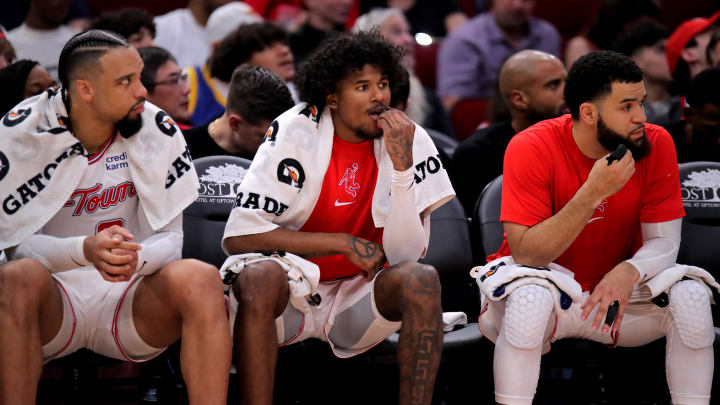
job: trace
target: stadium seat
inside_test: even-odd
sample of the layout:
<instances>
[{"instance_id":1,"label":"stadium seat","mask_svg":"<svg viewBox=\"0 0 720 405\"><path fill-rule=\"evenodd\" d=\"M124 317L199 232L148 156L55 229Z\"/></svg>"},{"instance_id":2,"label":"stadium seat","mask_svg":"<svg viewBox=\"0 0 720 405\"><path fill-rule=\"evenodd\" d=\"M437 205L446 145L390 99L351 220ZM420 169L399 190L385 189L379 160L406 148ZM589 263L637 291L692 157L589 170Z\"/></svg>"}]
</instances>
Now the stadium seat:
<instances>
[{"instance_id":1,"label":"stadium seat","mask_svg":"<svg viewBox=\"0 0 720 405\"><path fill-rule=\"evenodd\" d=\"M443 133L428 128L424 128L430 137L433 141L437 149L445 153L448 159L452 158L454 152L458 145L457 140Z\"/></svg>"},{"instance_id":2,"label":"stadium seat","mask_svg":"<svg viewBox=\"0 0 720 405\"><path fill-rule=\"evenodd\" d=\"M199 194L197 200L185 209L183 216L183 229L185 237L182 254L183 258L193 258L207 262L220 267L227 257L221 248L221 242L227 220L234 205L237 188L250 165L249 160L233 156L209 156L194 160L194 165L200 181Z\"/></svg>"},{"instance_id":3,"label":"stadium seat","mask_svg":"<svg viewBox=\"0 0 720 405\"><path fill-rule=\"evenodd\" d=\"M475 229L473 233L475 241L474 254L476 258L476 263L481 265L485 262L484 258L496 252L502 243L504 231L502 225L499 220L500 216L502 189L502 174L485 186L479 197L474 210L472 222Z\"/></svg>"},{"instance_id":4,"label":"stadium seat","mask_svg":"<svg viewBox=\"0 0 720 405\"><path fill-rule=\"evenodd\" d=\"M588 401L582 403L645 403L640 400L654 400L667 403L667 390L631 390L628 381L642 378L644 382L636 386L651 386L664 382L664 338L639 348L620 348L610 349L599 343L578 339L563 339L553 343L551 352L542 358L541 375L535 403L550 404L565 403L570 404L578 403L579 397ZM484 264L484 257L497 251L503 240L503 228L500 220L502 188L502 174L487 185L477 201L472 221L476 238L475 248L477 264ZM652 370L652 372L643 372L635 365L642 364L643 370ZM557 395L558 390L565 391L562 396Z\"/></svg>"},{"instance_id":5,"label":"stadium seat","mask_svg":"<svg viewBox=\"0 0 720 405\"><path fill-rule=\"evenodd\" d=\"M678 263L693 265L708 270L716 279L720 278L720 251L718 241L720 241L720 162L688 162L679 165L681 187L683 203L686 215L683 220L682 231L682 240L678 256Z\"/></svg>"},{"instance_id":6,"label":"stadium seat","mask_svg":"<svg viewBox=\"0 0 720 405\"><path fill-rule=\"evenodd\" d=\"M453 107L450 114L451 121L455 135L458 141L462 141L471 135L477 129L479 125L487 120L490 105L490 101L486 99L461 99Z\"/></svg>"}]
</instances>

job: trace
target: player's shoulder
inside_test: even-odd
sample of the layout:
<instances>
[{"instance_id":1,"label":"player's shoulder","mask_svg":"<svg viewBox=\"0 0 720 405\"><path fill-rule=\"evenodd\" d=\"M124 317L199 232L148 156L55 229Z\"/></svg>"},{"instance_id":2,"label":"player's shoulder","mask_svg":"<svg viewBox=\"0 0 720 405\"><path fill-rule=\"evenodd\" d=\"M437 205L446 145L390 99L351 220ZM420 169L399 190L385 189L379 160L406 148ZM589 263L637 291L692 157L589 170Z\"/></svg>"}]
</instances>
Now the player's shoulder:
<instances>
[{"instance_id":1,"label":"player's shoulder","mask_svg":"<svg viewBox=\"0 0 720 405\"><path fill-rule=\"evenodd\" d=\"M656 141L663 142L671 141L672 137L669 133L664 127L649 123L645 123L645 129L646 135L650 142Z\"/></svg>"},{"instance_id":2,"label":"player's shoulder","mask_svg":"<svg viewBox=\"0 0 720 405\"><path fill-rule=\"evenodd\" d=\"M675 152L675 145L672 136L664 127L647 123L645 125L645 132L649 142L652 146L652 150L651 153L658 153L667 152L670 148L674 154Z\"/></svg>"},{"instance_id":3,"label":"player's shoulder","mask_svg":"<svg viewBox=\"0 0 720 405\"><path fill-rule=\"evenodd\" d=\"M563 116L538 122L515 135L511 140L508 146L509 149L556 149L562 142L562 137L571 133L572 127L572 120L570 115L563 115Z\"/></svg>"}]
</instances>

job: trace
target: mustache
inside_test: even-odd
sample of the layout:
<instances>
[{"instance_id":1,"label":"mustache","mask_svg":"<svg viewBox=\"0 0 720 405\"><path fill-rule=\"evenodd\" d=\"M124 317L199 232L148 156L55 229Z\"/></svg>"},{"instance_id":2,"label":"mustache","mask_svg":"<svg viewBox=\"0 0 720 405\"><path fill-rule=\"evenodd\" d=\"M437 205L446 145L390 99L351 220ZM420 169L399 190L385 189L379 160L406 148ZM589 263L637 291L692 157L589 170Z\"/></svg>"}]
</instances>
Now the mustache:
<instances>
[{"instance_id":1,"label":"mustache","mask_svg":"<svg viewBox=\"0 0 720 405\"><path fill-rule=\"evenodd\" d=\"M642 130L644 133L644 124L641 124L631 130L630 133L633 133L639 130Z\"/></svg>"},{"instance_id":2,"label":"mustache","mask_svg":"<svg viewBox=\"0 0 720 405\"><path fill-rule=\"evenodd\" d=\"M131 111L138 106L145 103L146 102L146 98L142 97L144 98L141 99L137 102L128 110L128 114L130 114Z\"/></svg>"},{"instance_id":3,"label":"mustache","mask_svg":"<svg viewBox=\"0 0 720 405\"><path fill-rule=\"evenodd\" d=\"M370 114L371 113L381 113L388 110L390 108L386 105L381 103L375 103L374 106L366 110L366 113Z\"/></svg>"}]
</instances>

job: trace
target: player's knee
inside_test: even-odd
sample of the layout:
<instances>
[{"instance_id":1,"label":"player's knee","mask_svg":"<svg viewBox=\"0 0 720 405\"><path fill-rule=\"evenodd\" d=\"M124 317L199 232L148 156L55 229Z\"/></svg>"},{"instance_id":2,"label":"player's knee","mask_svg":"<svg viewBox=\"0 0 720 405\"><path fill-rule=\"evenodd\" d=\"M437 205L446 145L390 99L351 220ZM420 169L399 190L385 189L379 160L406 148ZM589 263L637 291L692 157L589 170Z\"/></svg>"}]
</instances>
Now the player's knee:
<instances>
[{"instance_id":1,"label":"player's knee","mask_svg":"<svg viewBox=\"0 0 720 405\"><path fill-rule=\"evenodd\" d=\"M402 296L405 297L406 304L410 305L417 304L425 306L430 303L435 305L439 308L440 304L441 286L438 274L434 267L416 262L405 262L400 264L399 270L402 276L400 280L401 286L403 292Z\"/></svg>"},{"instance_id":2,"label":"player's knee","mask_svg":"<svg viewBox=\"0 0 720 405\"><path fill-rule=\"evenodd\" d=\"M5 307L9 305L13 305L13 311L21 311L23 306L31 306L38 303L42 294L46 293L53 283L50 273L46 267L36 260L25 258L11 261L0 267L0 306ZM11 299L14 297L22 297L21 300Z\"/></svg>"},{"instance_id":3,"label":"player's knee","mask_svg":"<svg viewBox=\"0 0 720 405\"><path fill-rule=\"evenodd\" d=\"M507 298L503 328L506 340L513 346L523 349L530 349L535 348L542 344L549 317L553 309L553 298L548 288L533 284L528 284L517 288Z\"/></svg>"},{"instance_id":4,"label":"player's knee","mask_svg":"<svg viewBox=\"0 0 720 405\"><path fill-rule=\"evenodd\" d=\"M673 317L673 321L679 333L680 338L685 345L694 349L709 347L713 344L715 335L712 321L712 317L710 305L710 297L706 289L700 282L693 280L683 280L676 283L670 290L670 302L669 306Z\"/></svg>"},{"instance_id":5,"label":"player's knee","mask_svg":"<svg viewBox=\"0 0 720 405\"><path fill-rule=\"evenodd\" d=\"M245 307L250 307L259 306L265 308L273 308L275 303L279 297L280 292L287 288L287 277L283 268L278 264L272 261L262 261L262 262L251 264L241 271L233 283L233 293L237 299L240 306Z\"/></svg>"},{"instance_id":6,"label":"player's knee","mask_svg":"<svg viewBox=\"0 0 720 405\"><path fill-rule=\"evenodd\" d=\"M439 293L441 289L441 286L438 273L433 266L414 262L402 262L400 269L403 273L403 278L405 279L404 286L409 289L418 289L428 290Z\"/></svg>"},{"instance_id":7,"label":"player's knee","mask_svg":"<svg viewBox=\"0 0 720 405\"><path fill-rule=\"evenodd\" d=\"M223 294L223 286L217 268L207 263L193 259L175 261L163 269L159 275L163 278L164 283L169 290L181 293L176 295L181 302L189 302L194 306L212 302L208 297L221 297Z\"/></svg>"},{"instance_id":8,"label":"player's knee","mask_svg":"<svg viewBox=\"0 0 720 405\"><path fill-rule=\"evenodd\" d=\"M36 260L26 258L11 261L0 267L0 291L11 292L16 292L25 295L32 294L32 292L41 290L52 282L52 278L49 271L46 267Z\"/></svg>"}]
</instances>

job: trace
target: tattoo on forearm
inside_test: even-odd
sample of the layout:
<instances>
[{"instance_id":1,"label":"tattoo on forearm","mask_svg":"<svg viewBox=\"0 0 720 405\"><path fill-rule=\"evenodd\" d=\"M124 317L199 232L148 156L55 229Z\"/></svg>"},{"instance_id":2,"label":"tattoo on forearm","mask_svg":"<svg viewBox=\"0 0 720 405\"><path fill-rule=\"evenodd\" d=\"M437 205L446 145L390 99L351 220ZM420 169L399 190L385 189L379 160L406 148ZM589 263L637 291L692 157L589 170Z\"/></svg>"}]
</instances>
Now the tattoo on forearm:
<instances>
[{"instance_id":1,"label":"tattoo on forearm","mask_svg":"<svg viewBox=\"0 0 720 405\"><path fill-rule=\"evenodd\" d=\"M417 353L415 368L412 376L413 382L412 386L411 399L412 404L421 404L425 403L426 388L430 382L429 367L432 361L433 351L433 343L437 338L436 331L429 330L421 333L419 345Z\"/></svg>"},{"instance_id":2,"label":"tattoo on forearm","mask_svg":"<svg viewBox=\"0 0 720 405\"><path fill-rule=\"evenodd\" d=\"M370 258L376 255L378 249L377 245L373 242L369 241L363 241L353 236L352 239L352 247L355 253L362 258Z\"/></svg>"}]
</instances>

